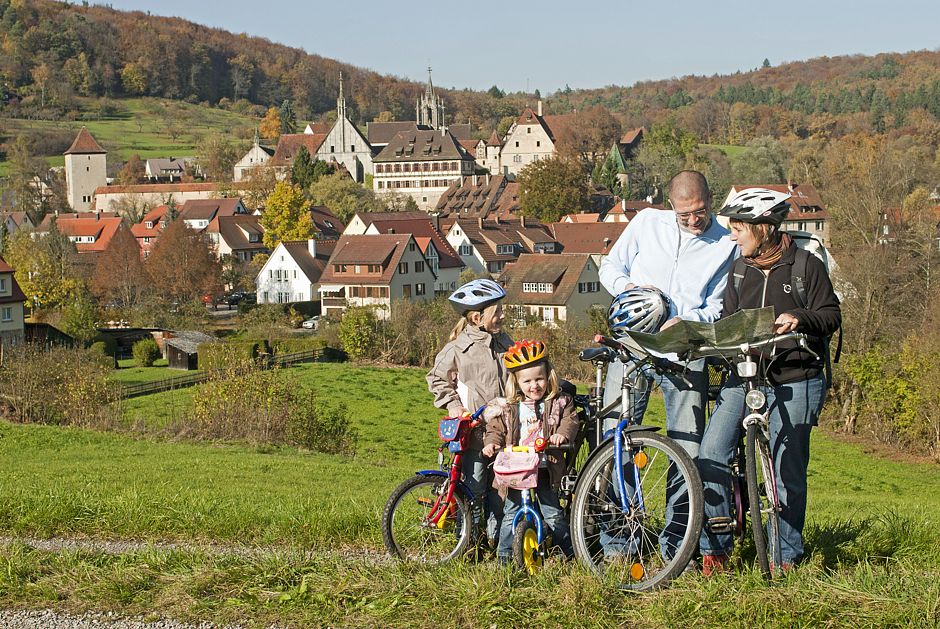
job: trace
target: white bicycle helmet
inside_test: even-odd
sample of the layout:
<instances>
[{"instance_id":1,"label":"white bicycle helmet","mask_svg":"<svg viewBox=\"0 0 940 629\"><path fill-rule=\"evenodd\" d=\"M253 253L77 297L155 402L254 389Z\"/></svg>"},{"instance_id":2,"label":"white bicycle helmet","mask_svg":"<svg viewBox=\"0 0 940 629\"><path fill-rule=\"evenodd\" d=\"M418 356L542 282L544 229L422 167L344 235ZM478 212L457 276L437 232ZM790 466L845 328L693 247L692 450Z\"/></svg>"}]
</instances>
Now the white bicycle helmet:
<instances>
[{"instance_id":1,"label":"white bicycle helmet","mask_svg":"<svg viewBox=\"0 0 940 629\"><path fill-rule=\"evenodd\" d=\"M764 223L779 226L786 218L790 209L789 200L791 196L787 193L779 192L763 188L745 188L736 193L719 212L719 216L748 223L757 224Z\"/></svg>"},{"instance_id":2,"label":"white bicycle helmet","mask_svg":"<svg viewBox=\"0 0 940 629\"><path fill-rule=\"evenodd\" d=\"M456 310L461 314L473 311L481 311L488 306L497 302L506 296L504 289L495 281L488 279L475 279L459 287L450 295L449 300Z\"/></svg>"},{"instance_id":3,"label":"white bicycle helmet","mask_svg":"<svg viewBox=\"0 0 940 629\"><path fill-rule=\"evenodd\" d=\"M622 338L629 332L656 333L668 318L669 314L668 300L662 292L655 288L634 287L619 294L612 302L608 312L608 318L611 335L615 338Z\"/></svg>"}]
</instances>

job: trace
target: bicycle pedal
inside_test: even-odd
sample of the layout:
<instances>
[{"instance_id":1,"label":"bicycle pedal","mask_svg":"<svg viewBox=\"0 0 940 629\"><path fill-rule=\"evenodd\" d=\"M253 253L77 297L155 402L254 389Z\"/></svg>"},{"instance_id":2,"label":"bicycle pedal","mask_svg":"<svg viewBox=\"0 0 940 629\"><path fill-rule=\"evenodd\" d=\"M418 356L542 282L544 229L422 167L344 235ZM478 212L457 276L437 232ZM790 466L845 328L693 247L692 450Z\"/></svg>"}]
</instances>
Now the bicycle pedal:
<instances>
[{"instance_id":1,"label":"bicycle pedal","mask_svg":"<svg viewBox=\"0 0 940 629\"><path fill-rule=\"evenodd\" d=\"M708 531L714 534L727 534L732 533L735 529L735 523L733 519L729 517L715 517L709 519L705 525Z\"/></svg>"},{"instance_id":2,"label":"bicycle pedal","mask_svg":"<svg viewBox=\"0 0 940 629\"><path fill-rule=\"evenodd\" d=\"M560 487L561 491L568 493L572 493L577 483L577 474L570 474L562 477L560 483Z\"/></svg>"}]
</instances>

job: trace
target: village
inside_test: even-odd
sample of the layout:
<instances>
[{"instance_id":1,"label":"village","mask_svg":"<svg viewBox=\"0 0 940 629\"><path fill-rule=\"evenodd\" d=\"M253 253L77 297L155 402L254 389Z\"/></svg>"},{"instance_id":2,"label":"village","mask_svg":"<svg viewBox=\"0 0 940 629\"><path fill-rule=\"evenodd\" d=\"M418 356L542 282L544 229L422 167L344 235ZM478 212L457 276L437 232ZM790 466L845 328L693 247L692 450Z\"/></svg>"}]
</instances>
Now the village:
<instances>
[{"instance_id":1,"label":"village","mask_svg":"<svg viewBox=\"0 0 940 629\"><path fill-rule=\"evenodd\" d=\"M554 157L558 138L577 122L576 116L544 114L540 100L520 113L503 138L493 132L487 140L475 140L469 123L446 123L446 104L435 90L429 72L425 90L415 105L415 120L366 123L365 133L349 120L341 76L334 124L308 123L302 133L281 134L275 146L264 146L256 134L252 147L234 166L231 182L192 181L193 159L176 157L146 159L146 184L120 185L107 176L108 155L88 130L82 127L65 153L64 173L70 212L49 214L35 225L26 211L7 211L3 223L8 237L25 228L37 239L54 228L69 238L88 267L129 231L145 261L174 217L204 238L216 259L251 273L248 292L230 282L201 297L210 308L246 301L283 304L305 303L314 315L304 327L314 328L319 317L339 317L349 306L375 306L378 318L387 318L401 301L424 301L452 292L465 277L493 277L505 287L510 316L516 320L533 319L548 325L586 317L592 308L606 309L610 298L599 284L598 270L602 260L634 215L649 208L665 209L660 199L634 200L623 198L596 184L591 186L590 211L570 212L554 222L541 222L521 211L519 174L529 165ZM371 185L375 198L394 197L405 210L378 212L369 207L355 211L344 223L329 206L305 204L307 239L265 238L264 202L248 203L251 184L265 176L274 181L289 180L296 161L321 162L358 185ZM791 193L791 212L783 228L808 232L825 244L829 242L828 214L815 188L810 184L740 181L730 191L757 185ZM30 304L13 276L15 268L0 266L0 302L4 303L0 334L6 343L25 338L24 315L41 304ZM627 130L605 158L617 166L617 178L626 179L626 165L643 142L644 128ZM197 363L192 359L181 363L191 369Z\"/></svg>"}]
</instances>

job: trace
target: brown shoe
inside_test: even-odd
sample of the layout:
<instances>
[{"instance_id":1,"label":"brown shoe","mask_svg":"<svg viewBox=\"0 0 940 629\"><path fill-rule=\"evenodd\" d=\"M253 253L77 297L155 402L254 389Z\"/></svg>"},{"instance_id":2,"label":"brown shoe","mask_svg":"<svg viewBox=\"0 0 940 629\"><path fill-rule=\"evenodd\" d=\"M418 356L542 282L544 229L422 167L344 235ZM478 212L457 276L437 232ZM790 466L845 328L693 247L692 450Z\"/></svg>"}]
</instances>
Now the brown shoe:
<instances>
[{"instance_id":1,"label":"brown shoe","mask_svg":"<svg viewBox=\"0 0 940 629\"><path fill-rule=\"evenodd\" d=\"M703 555L702 560L702 574L706 577L710 577L714 575L726 572L728 570L729 558L728 554L722 554L720 555Z\"/></svg>"}]
</instances>

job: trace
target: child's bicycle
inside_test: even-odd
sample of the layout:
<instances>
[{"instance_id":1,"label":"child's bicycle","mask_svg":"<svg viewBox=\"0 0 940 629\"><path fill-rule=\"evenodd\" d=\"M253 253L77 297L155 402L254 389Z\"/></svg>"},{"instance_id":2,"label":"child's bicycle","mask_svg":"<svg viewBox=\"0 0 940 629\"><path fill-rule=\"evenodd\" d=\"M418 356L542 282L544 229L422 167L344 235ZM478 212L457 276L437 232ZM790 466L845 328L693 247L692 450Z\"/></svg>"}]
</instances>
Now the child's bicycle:
<instances>
[{"instance_id":1,"label":"child's bicycle","mask_svg":"<svg viewBox=\"0 0 940 629\"><path fill-rule=\"evenodd\" d=\"M463 555L478 536L474 513L479 501L461 479L463 453L472 432L479 424L484 407L480 407L473 414L458 418L443 418L440 423L439 434L444 443L438 449L439 469L418 471L416 475L404 481L393 491L386 504L382 518L382 536L388 552L395 558L431 563L442 563ZM453 457L448 461L445 456L445 450Z\"/></svg>"},{"instance_id":2,"label":"child's bicycle","mask_svg":"<svg viewBox=\"0 0 940 629\"><path fill-rule=\"evenodd\" d=\"M644 591L663 586L683 571L698 548L704 508L702 484L696 466L685 450L669 437L655 433L658 427L635 424L631 419L635 391L647 383L641 369L648 365L659 371L682 375L683 367L652 355L630 339L618 340L598 335L594 340L603 347L581 350L580 359L595 364L596 377L588 412L597 424L597 448L592 452L577 479L571 511L571 535L575 555L584 566L623 590ZM620 398L604 408L602 372L605 366L618 359L625 363ZM616 417L619 421L611 436L601 435L603 418Z\"/></svg>"},{"instance_id":3,"label":"child's bicycle","mask_svg":"<svg viewBox=\"0 0 940 629\"><path fill-rule=\"evenodd\" d=\"M759 566L766 579L771 579L773 567L782 565L779 530L780 504L777 493L774 462L769 441L769 410L763 388L764 380L753 357L753 352L769 348L775 350L780 342L794 339L800 348L814 356L815 352L810 348L805 334L792 332L762 340L727 346L696 345L690 352L691 357L705 357L723 360L730 370L734 370L745 389L745 407L742 422L744 434L738 445L731 465L732 481L732 498L730 502L730 516L726 518L713 518L706 525L713 533L734 533L742 539L746 528L746 513L750 516L752 533ZM742 490L741 481L742 468L747 492Z\"/></svg>"},{"instance_id":4,"label":"child's bicycle","mask_svg":"<svg viewBox=\"0 0 940 629\"><path fill-rule=\"evenodd\" d=\"M510 474L517 477L513 488L520 492L521 504L514 516L512 524L513 536L512 556L515 567L534 575L542 566L549 551L548 538L543 518L533 499L533 491L538 483L539 455L549 450L575 454L582 443L558 445L550 445L543 437L536 439L534 445L506 446L505 452L525 454L534 454L532 464L520 474L518 470L512 470ZM494 468L497 477L501 476L498 468ZM569 468L569 473L575 472Z\"/></svg>"}]
</instances>

